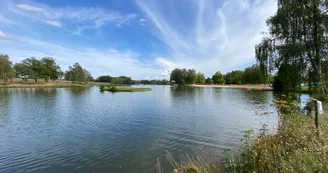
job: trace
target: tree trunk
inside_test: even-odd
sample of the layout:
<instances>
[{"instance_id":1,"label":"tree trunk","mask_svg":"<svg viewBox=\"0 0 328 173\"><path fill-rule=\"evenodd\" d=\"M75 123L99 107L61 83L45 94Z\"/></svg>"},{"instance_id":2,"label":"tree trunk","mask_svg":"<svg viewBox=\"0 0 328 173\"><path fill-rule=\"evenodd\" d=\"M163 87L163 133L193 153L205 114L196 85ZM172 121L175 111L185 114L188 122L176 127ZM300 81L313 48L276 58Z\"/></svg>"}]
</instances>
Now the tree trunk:
<instances>
[{"instance_id":1,"label":"tree trunk","mask_svg":"<svg viewBox=\"0 0 328 173\"><path fill-rule=\"evenodd\" d=\"M316 4L316 0L312 0L313 4L313 28L314 40L315 54L315 58L316 72L315 70L316 76L316 81L319 88L320 93L324 95L325 93L322 82L321 71L320 51L320 48L318 42L318 15L318 8Z\"/></svg>"}]
</instances>

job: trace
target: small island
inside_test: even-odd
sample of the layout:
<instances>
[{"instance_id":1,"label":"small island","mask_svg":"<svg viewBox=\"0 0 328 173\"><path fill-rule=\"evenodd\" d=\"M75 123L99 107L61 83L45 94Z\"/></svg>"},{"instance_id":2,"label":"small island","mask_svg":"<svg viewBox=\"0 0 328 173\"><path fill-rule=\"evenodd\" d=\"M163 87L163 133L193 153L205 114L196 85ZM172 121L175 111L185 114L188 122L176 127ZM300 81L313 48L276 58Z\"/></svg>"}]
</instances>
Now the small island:
<instances>
[{"instance_id":1,"label":"small island","mask_svg":"<svg viewBox=\"0 0 328 173\"><path fill-rule=\"evenodd\" d=\"M113 92L143 92L150 91L153 89L149 88L140 88L124 87L117 87L114 85L101 85L100 87L100 91L102 92L106 91Z\"/></svg>"}]
</instances>

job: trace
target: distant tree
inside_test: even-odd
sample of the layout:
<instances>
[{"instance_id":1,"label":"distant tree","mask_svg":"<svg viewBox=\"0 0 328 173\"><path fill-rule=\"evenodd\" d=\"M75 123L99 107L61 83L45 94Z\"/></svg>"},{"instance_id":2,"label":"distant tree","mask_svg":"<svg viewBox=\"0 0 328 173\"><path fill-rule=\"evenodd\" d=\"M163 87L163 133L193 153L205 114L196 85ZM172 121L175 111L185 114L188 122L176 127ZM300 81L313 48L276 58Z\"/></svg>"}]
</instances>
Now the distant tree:
<instances>
[{"instance_id":1,"label":"distant tree","mask_svg":"<svg viewBox=\"0 0 328 173\"><path fill-rule=\"evenodd\" d=\"M69 66L69 70L65 72L65 79L68 80L72 81L76 83L85 83L89 82L92 78L91 74L78 63L76 63L72 66Z\"/></svg>"},{"instance_id":2,"label":"distant tree","mask_svg":"<svg viewBox=\"0 0 328 173\"><path fill-rule=\"evenodd\" d=\"M51 78L51 80L56 80L61 77L63 73L60 68L59 65L57 65L54 59L50 57L45 57L40 60L41 66L40 73L40 77L44 79L48 82Z\"/></svg>"},{"instance_id":3,"label":"distant tree","mask_svg":"<svg viewBox=\"0 0 328 173\"><path fill-rule=\"evenodd\" d=\"M197 77L196 83L199 84L204 84L205 82L205 77L204 73L198 72L197 75L196 79Z\"/></svg>"},{"instance_id":4,"label":"distant tree","mask_svg":"<svg viewBox=\"0 0 328 173\"><path fill-rule=\"evenodd\" d=\"M33 57L31 58L29 58L25 59L19 63L15 64L14 69L15 67L16 75L16 76L24 78L30 78L35 80L36 83L38 79L41 78L42 70L42 66L40 61Z\"/></svg>"},{"instance_id":5,"label":"distant tree","mask_svg":"<svg viewBox=\"0 0 328 173\"><path fill-rule=\"evenodd\" d=\"M186 84L194 84L196 82L197 76L196 71L193 69L188 69L185 76L184 76Z\"/></svg>"},{"instance_id":6,"label":"distant tree","mask_svg":"<svg viewBox=\"0 0 328 173\"><path fill-rule=\"evenodd\" d=\"M14 68L16 72L16 76L25 79L30 78L35 80L36 83L39 78L45 79L45 81L54 80L56 80L62 76L63 74L60 68L56 63L54 59L50 57L45 57L40 60L37 59L32 57L33 58L29 58L25 59L19 63L14 64Z\"/></svg>"},{"instance_id":7,"label":"distant tree","mask_svg":"<svg viewBox=\"0 0 328 173\"><path fill-rule=\"evenodd\" d=\"M212 77L213 83L216 84L224 84L225 83L224 76L221 72L220 73L219 71L215 73Z\"/></svg>"},{"instance_id":8,"label":"distant tree","mask_svg":"<svg viewBox=\"0 0 328 173\"><path fill-rule=\"evenodd\" d=\"M9 80L13 78L14 76L14 71L12 67L12 63L9 59L8 55L4 55L0 54L0 79L3 79L5 84L6 85L8 81Z\"/></svg>"},{"instance_id":9,"label":"distant tree","mask_svg":"<svg viewBox=\"0 0 328 173\"><path fill-rule=\"evenodd\" d=\"M161 80L138 80L133 82L137 84L153 85L170 85L170 81L169 81L165 79Z\"/></svg>"},{"instance_id":10,"label":"distant tree","mask_svg":"<svg viewBox=\"0 0 328 173\"><path fill-rule=\"evenodd\" d=\"M213 82L212 78L208 78L205 80L205 84L213 84Z\"/></svg>"},{"instance_id":11,"label":"distant tree","mask_svg":"<svg viewBox=\"0 0 328 173\"><path fill-rule=\"evenodd\" d=\"M120 78L121 84L127 84L129 85L133 84L133 79L132 81L131 77L121 76L117 77Z\"/></svg>"},{"instance_id":12,"label":"distant tree","mask_svg":"<svg viewBox=\"0 0 328 173\"><path fill-rule=\"evenodd\" d=\"M183 70L182 70L178 68L174 69L171 73L170 77L170 81L173 81L177 84L181 85L185 84L184 75L183 77L184 73L183 75Z\"/></svg>"},{"instance_id":13,"label":"distant tree","mask_svg":"<svg viewBox=\"0 0 328 173\"><path fill-rule=\"evenodd\" d=\"M171 72L170 81L175 81L175 83L181 85L188 84L192 84L196 82L196 77L197 79L196 72L194 69L187 69L189 70L184 69L180 69L176 68Z\"/></svg>"},{"instance_id":14,"label":"distant tree","mask_svg":"<svg viewBox=\"0 0 328 173\"><path fill-rule=\"evenodd\" d=\"M108 75L106 76L100 76L95 80L98 82L106 82L110 83L113 78L114 77L112 77Z\"/></svg>"},{"instance_id":15,"label":"distant tree","mask_svg":"<svg viewBox=\"0 0 328 173\"><path fill-rule=\"evenodd\" d=\"M266 82L264 78L263 74L259 65L253 65L253 66L246 68L244 72L242 82L245 84L264 84Z\"/></svg>"},{"instance_id":16,"label":"distant tree","mask_svg":"<svg viewBox=\"0 0 328 173\"><path fill-rule=\"evenodd\" d=\"M239 70L235 70L237 71L233 71L226 74L224 78L225 79L225 83L228 84L240 84L242 83L243 71Z\"/></svg>"}]
</instances>

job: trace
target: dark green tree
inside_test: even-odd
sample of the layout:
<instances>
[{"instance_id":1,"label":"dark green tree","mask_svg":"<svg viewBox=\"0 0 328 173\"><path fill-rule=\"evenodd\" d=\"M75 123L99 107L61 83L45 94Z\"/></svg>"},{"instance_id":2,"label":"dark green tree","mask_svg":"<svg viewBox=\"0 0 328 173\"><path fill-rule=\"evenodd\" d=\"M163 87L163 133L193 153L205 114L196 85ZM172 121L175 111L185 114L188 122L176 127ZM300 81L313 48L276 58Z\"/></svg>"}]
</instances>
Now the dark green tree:
<instances>
[{"instance_id":1,"label":"dark green tree","mask_svg":"<svg viewBox=\"0 0 328 173\"><path fill-rule=\"evenodd\" d=\"M51 78L51 80L56 80L60 78L63 74L63 73L60 68L59 65L57 65L54 59L50 57L45 57L40 60L41 66L40 73L40 77L44 79L48 82Z\"/></svg>"},{"instance_id":2,"label":"dark green tree","mask_svg":"<svg viewBox=\"0 0 328 173\"><path fill-rule=\"evenodd\" d=\"M33 57L32 58L28 58L21 61L21 63L16 63L14 67L16 72L16 76L21 77L27 79L27 78L34 79L36 83L40 77L41 79L42 73L42 66L40 61Z\"/></svg>"},{"instance_id":3,"label":"dark green tree","mask_svg":"<svg viewBox=\"0 0 328 173\"><path fill-rule=\"evenodd\" d=\"M206 84L213 84L213 80L210 78L206 78L205 83Z\"/></svg>"},{"instance_id":4,"label":"dark green tree","mask_svg":"<svg viewBox=\"0 0 328 173\"><path fill-rule=\"evenodd\" d=\"M253 66L246 68L243 74L242 79L242 83L247 84L264 84L265 82L265 78L264 80L263 73L262 74L261 69L259 65L253 65Z\"/></svg>"},{"instance_id":5,"label":"dark green tree","mask_svg":"<svg viewBox=\"0 0 328 173\"><path fill-rule=\"evenodd\" d=\"M186 84L194 84L196 82L197 76L196 71L193 69L188 69L185 76L184 76Z\"/></svg>"},{"instance_id":6,"label":"dark green tree","mask_svg":"<svg viewBox=\"0 0 328 173\"><path fill-rule=\"evenodd\" d=\"M98 82L105 82L110 83L113 78L114 77L112 77L108 75L106 76L100 76L95 80Z\"/></svg>"},{"instance_id":7,"label":"dark green tree","mask_svg":"<svg viewBox=\"0 0 328 173\"><path fill-rule=\"evenodd\" d=\"M69 70L65 72L65 79L68 80L73 81L75 83L85 83L89 82L92 78L91 74L78 63L76 63L72 66L69 66Z\"/></svg>"},{"instance_id":8,"label":"dark green tree","mask_svg":"<svg viewBox=\"0 0 328 173\"><path fill-rule=\"evenodd\" d=\"M197 75L196 79L197 77L196 83L199 84L204 84L205 82L205 77L204 73L198 72Z\"/></svg>"},{"instance_id":9,"label":"dark green tree","mask_svg":"<svg viewBox=\"0 0 328 173\"><path fill-rule=\"evenodd\" d=\"M234 71L230 72L225 75L225 80L226 84L240 84L242 83L243 71L239 70Z\"/></svg>"},{"instance_id":10,"label":"dark green tree","mask_svg":"<svg viewBox=\"0 0 328 173\"><path fill-rule=\"evenodd\" d=\"M220 73L219 71L215 73L212 77L213 83L216 84L224 84L225 83L224 76L221 72Z\"/></svg>"},{"instance_id":11,"label":"dark green tree","mask_svg":"<svg viewBox=\"0 0 328 173\"><path fill-rule=\"evenodd\" d=\"M175 68L171 73L170 77L170 81L173 82L173 81L177 84L181 85L188 84L194 84L196 82L197 74L196 76L196 71L193 69L183 69Z\"/></svg>"},{"instance_id":12,"label":"dark green tree","mask_svg":"<svg viewBox=\"0 0 328 173\"><path fill-rule=\"evenodd\" d=\"M269 33L255 48L256 58L259 63L266 80L272 71L278 71L282 70L284 74L289 72L296 74L295 78L301 80L296 83L299 83L305 79L312 80L308 82L311 83L313 80L317 86L318 85L322 94L325 94L323 83L325 82L323 76L323 63L327 58L327 48L328 38L327 40L328 18L327 12L328 6L328 0L278 0L278 9L276 14L268 19L267 24L269 29ZM281 85L283 91L287 92L296 90L294 88L290 88L289 81L281 81ZM290 69L285 67L294 67ZM296 69L298 73L294 73ZM280 80L284 80L286 79L280 78Z\"/></svg>"},{"instance_id":13,"label":"dark green tree","mask_svg":"<svg viewBox=\"0 0 328 173\"><path fill-rule=\"evenodd\" d=\"M178 68L177 68L173 70L170 75L170 81L176 84L182 85L185 84L185 80L184 82L182 71Z\"/></svg>"},{"instance_id":14,"label":"dark green tree","mask_svg":"<svg viewBox=\"0 0 328 173\"><path fill-rule=\"evenodd\" d=\"M5 85L7 84L8 80L11 80L14 76L14 70L12 66L12 62L9 60L9 56L7 55L0 54L0 79L4 80Z\"/></svg>"}]
</instances>

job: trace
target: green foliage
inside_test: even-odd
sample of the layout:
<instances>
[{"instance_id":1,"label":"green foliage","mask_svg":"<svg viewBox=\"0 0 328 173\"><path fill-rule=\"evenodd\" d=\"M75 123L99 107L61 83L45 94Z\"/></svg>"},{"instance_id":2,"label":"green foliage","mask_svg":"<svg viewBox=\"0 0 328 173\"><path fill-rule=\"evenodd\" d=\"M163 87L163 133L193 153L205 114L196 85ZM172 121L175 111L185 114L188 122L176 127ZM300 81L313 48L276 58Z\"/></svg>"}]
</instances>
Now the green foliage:
<instances>
[{"instance_id":1,"label":"green foliage","mask_svg":"<svg viewBox=\"0 0 328 173\"><path fill-rule=\"evenodd\" d=\"M269 32L259 45L258 43L255 48L256 58L259 63L265 77L273 71L283 71L284 74L292 73L294 78L293 81L289 81L289 77L285 78L279 77L281 84L281 88L286 92L294 92L295 88L292 86L308 80L309 84L313 83L318 86L322 94L325 94L323 85L328 79L327 77L328 71L326 66L328 38L326 36L328 29L328 14L327 12L328 4L326 0L313 0L309 1L303 0L278 0L278 9L274 16L270 17L267 21Z\"/></svg>"},{"instance_id":2,"label":"green foliage","mask_svg":"<svg viewBox=\"0 0 328 173\"><path fill-rule=\"evenodd\" d=\"M171 73L170 77L170 81L180 85L184 85L185 83L185 82L183 74L182 69L179 69L178 68L174 69Z\"/></svg>"},{"instance_id":3,"label":"green foliage","mask_svg":"<svg viewBox=\"0 0 328 173\"><path fill-rule=\"evenodd\" d=\"M235 70L237 71L233 71L226 74L224 78L225 79L225 83L228 84L242 84L243 74L244 72L240 70Z\"/></svg>"},{"instance_id":4,"label":"green foliage","mask_svg":"<svg viewBox=\"0 0 328 173\"><path fill-rule=\"evenodd\" d=\"M224 153L223 157L228 158L221 161L216 161L218 158L212 158L208 159L208 154L202 154L194 158L190 157L182 158L175 166L175 172L179 173L183 173L189 170L196 170L200 172L212 173L225 172L230 173L253 172L281 172L285 173L294 172L300 172L304 173L313 172L328 172L328 159L327 155L328 149L326 145L328 141L327 135L328 131L328 116L323 116L319 117L319 121L322 124L320 128L321 132L319 138L316 134L313 119L307 116L295 114L286 114L281 117L282 122L277 133L273 134L267 133L267 131L263 131L256 135L257 136L254 140L253 130L244 131L244 133L240 150L237 155ZM172 163L176 163L173 159Z\"/></svg>"},{"instance_id":5,"label":"green foliage","mask_svg":"<svg viewBox=\"0 0 328 173\"><path fill-rule=\"evenodd\" d=\"M60 68L56 63L54 59L50 57L45 57L40 60L41 69L40 70L40 77L46 80L47 81L49 81L49 79L53 80L57 80L59 78L63 75L63 73Z\"/></svg>"},{"instance_id":6,"label":"green foliage","mask_svg":"<svg viewBox=\"0 0 328 173\"><path fill-rule=\"evenodd\" d=\"M170 85L170 81L169 81L165 79L161 80L142 80L134 81L134 83L138 84L153 85Z\"/></svg>"},{"instance_id":7,"label":"green foliage","mask_svg":"<svg viewBox=\"0 0 328 173\"><path fill-rule=\"evenodd\" d=\"M216 84L224 84L225 83L224 76L221 72L220 73L219 71L215 73L212 77L213 83Z\"/></svg>"},{"instance_id":8,"label":"green foliage","mask_svg":"<svg viewBox=\"0 0 328 173\"><path fill-rule=\"evenodd\" d=\"M132 81L131 77L121 76L117 77L113 77L111 81L111 83L119 85L123 84L128 85L134 84L133 79Z\"/></svg>"},{"instance_id":9,"label":"green foliage","mask_svg":"<svg viewBox=\"0 0 328 173\"><path fill-rule=\"evenodd\" d=\"M4 80L5 84L9 81L8 80L12 79L14 76L14 69L12 67L12 63L9 59L8 55L4 55L0 54L0 79Z\"/></svg>"},{"instance_id":10,"label":"green foliage","mask_svg":"<svg viewBox=\"0 0 328 173\"><path fill-rule=\"evenodd\" d=\"M112 77L108 75L106 76L100 76L95 80L98 82L105 82L110 83L113 78L114 77Z\"/></svg>"},{"instance_id":11,"label":"green foliage","mask_svg":"<svg viewBox=\"0 0 328 173\"><path fill-rule=\"evenodd\" d=\"M196 78L196 83L199 84L204 84L205 82L205 77L204 73L198 72Z\"/></svg>"},{"instance_id":12,"label":"green foliage","mask_svg":"<svg viewBox=\"0 0 328 173\"><path fill-rule=\"evenodd\" d=\"M301 75L297 73L299 73L299 72L295 66L295 65L282 64L284 65L281 65L277 75L274 79L273 86L274 90L278 92L281 92L286 94L289 92L295 92L295 91L300 89L301 79Z\"/></svg>"},{"instance_id":13,"label":"green foliage","mask_svg":"<svg viewBox=\"0 0 328 173\"><path fill-rule=\"evenodd\" d=\"M69 66L69 70L65 72L65 79L71 81L73 81L73 83L85 83L89 82L92 78L91 74L78 63L76 63L72 66Z\"/></svg>"},{"instance_id":14,"label":"green foliage","mask_svg":"<svg viewBox=\"0 0 328 173\"><path fill-rule=\"evenodd\" d=\"M265 83L264 77L263 76L259 65L254 65L245 69L243 74L242 81L245 84L261 84Z\"/></svg>"},{"instance_id":15,"label":"green foliage","mask_svg":"<svg viewBox=\"0 0 328 173\"><path fill-rule=\"evenodd\" d=\"M212 78L208 78L205 80L205 84L212 84L213 82Z\"/></svg>"},{"instance_id":16,"label":"green foliage","mask_svg":"<svg viewBox=\"0 0 328 173\"><path fill-rule=\"evenodd\" d=\"M188 84L193 84L196 82L197 74L196 76L196 71L193 69L187 69L189 70L184 69L180 69L176 68L171 73L170 79L171 83L173 81L177 84L181 85Z\"/></svg>"},{"instance_id":17,"label":"green foliage","mask_svg":"<svg viewBox=\"0 0 328 173\"><path fill-rule=\"evenodd\" d=\"M45 79L45 81L54 80L56 80L62 76L63 74L60 68L56 63L54 59L50 57L45 57L40 60L37 59L32 57L33 58L28 58L21 61L21 63L16 63L14 66L16 72L16 76L18 77L35 79L36 83L38 79Z\"/></svg>"},{"instance_id":18,"label":"green foliage","mask_svg":"<svg viewBox=\"0 0 328 173\"><path fill-rule=\"evenodd\" d=\"M19 63L15 64L14 69L15 67L16 74L18 77L27 78L35 79L35 82L37 82L37 79L41 78L41 72L42 68L41 66L41 62L35 58L31 57L33 58L28 58L21 61L21 63Z\"/></svg>"}]
</instances>

